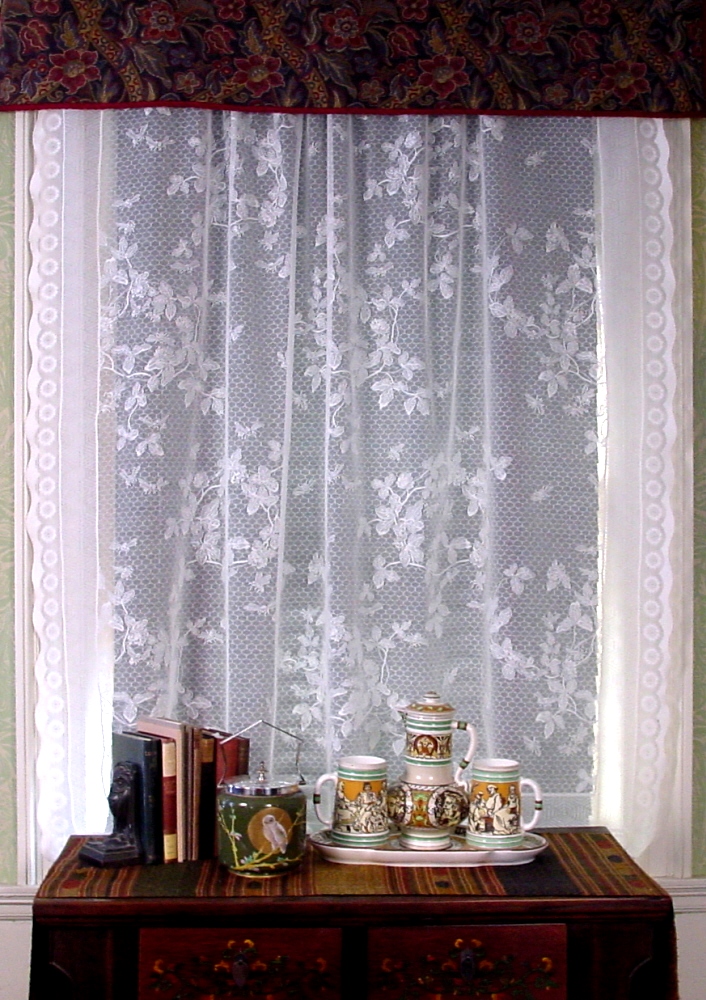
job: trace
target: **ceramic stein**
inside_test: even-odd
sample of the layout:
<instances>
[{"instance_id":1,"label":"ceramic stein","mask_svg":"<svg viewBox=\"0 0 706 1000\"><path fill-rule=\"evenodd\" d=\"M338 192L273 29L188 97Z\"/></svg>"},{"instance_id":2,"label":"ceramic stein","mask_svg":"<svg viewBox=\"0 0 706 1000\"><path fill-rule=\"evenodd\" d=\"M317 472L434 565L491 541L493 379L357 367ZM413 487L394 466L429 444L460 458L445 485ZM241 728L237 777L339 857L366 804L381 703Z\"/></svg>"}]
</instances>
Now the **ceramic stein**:
<instances>
[{"instance_id":1,"label":"ceramic stein","mask_svg":"<svg viewBox=\"0 0 706 1000\"><path fill-rule=\"evenodd\" d=\"M244 775L225 779L219 787L217 809L219 860L234 873L250 877L265 877L284 873L299 864L305 852L306 840L306 798L297 781L268 778L262 764L256 778Z\"/></svg>"},{"instance_id":2,"label":"ceramic stein","mask_svg":"<svg viewBox=\"0 0 706 1000\"><path fill-rule=\"evenodd\" d=\"M330 837L335 844L351 847L372 847L381 845L387 840L389 833L387 802L387 766L384 759L376 756L352 755L339 759L337 771L325 774L318 778L315 787L313 801L317 816L321 822L330 827ZM335 784L335 795L332 816L325 817L321 808L321 789L329 780Z\"/></svg>"},{"instance_id":3,"label":"ceramic stein","mask_svg":"<svg viewBox=\"0 0 706 1000\"><path fill-rule=\"evenodd\" d=\"M542 794L539 785L533 780L520 777L520 766L517 761L497 758L475 759L470 772L469 814L466 838L470 846L487 849L504 849L520 847L524 833L534 828L540 818L542 807ZM534 793L534 811L529 823L523 823L521 812L521 789L526 786Z\"/></svg>"},{"instance_id":4,"label":"ceramic stein","mask_svg":"<svg viewBox=\"0 0 706 1000\"><path fill-rule=\"evenodd\" d=\"M419 850L444 849L451 846L451 834L467 814L467 797L463 773L473 755L476 743L475 730L465 722L453 719L454 709L432 690L400 711L405 721L406 740L403 758L405 770L402 780L391 788L388 794L388 809L391 820L400 827L400 843L407 848ZM466 754L455 769L452 762L452 732L467 731L469 739Z\"/></svg>"}]
</instances>

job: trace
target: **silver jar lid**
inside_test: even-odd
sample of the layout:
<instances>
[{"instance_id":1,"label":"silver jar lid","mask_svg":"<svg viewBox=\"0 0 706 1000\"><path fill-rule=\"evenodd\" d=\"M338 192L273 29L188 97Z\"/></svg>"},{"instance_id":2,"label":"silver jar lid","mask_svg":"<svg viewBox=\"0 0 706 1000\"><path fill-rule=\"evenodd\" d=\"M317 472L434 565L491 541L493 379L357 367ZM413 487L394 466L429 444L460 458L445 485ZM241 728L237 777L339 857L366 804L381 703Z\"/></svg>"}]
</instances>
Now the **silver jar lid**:
<instances>
[{"instance_id":1,"label":"silver jar lid","mask_svg":"<svg viewBox=\"0 0 706 1000\"><path fill-rule=\"evenodd\" d=\"M300 785L296 779L287 777L269 777L263 763L258 770L256 777L252 777L248 774L225 777L219 786L219 790L231 794L253 795L258 796L285 794L292 794L300 791Z\"/></svg>"}]
</instances>

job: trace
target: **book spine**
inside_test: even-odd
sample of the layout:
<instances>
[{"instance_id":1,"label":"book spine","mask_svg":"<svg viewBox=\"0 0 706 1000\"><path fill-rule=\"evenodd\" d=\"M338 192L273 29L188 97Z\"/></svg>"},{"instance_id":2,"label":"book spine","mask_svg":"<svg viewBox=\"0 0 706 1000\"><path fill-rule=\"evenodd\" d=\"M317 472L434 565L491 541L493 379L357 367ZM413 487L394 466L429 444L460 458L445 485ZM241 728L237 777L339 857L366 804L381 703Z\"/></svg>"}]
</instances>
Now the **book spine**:
<instances>
[{"instance_id":1,"label":"book spine","mask_svg":"<svg viewBox=\"0 0 706 1000\"><path fill-rule=\"evenodd\" d=\"M220 784L225 778L231 777L241 773L238 769L239 765L239 748L236 741L238 738L230 737L226 739L217 739L216 744L216 785Z\"/></svg>"},{"instance_id":2,"label":"book spine","mask_svg":"<svg viewBox=\"0 0 706 1000\"><path fill-rule=\"evenodd\" d=\"M189 860L198 860L199 852L200 801L201 793L201 751L202 735L200 727L190 727L191 755L190 760L191 772L189 808L189 823L190 837Z\"/></svg>"},{"instance_id":3,"label":"book spine","mask_svg":"<svg viewBox=\"0 0 706 1000\"><path fill-rule=\"evenodd\" d=\"M249 759L250 755L250 739L246 737L237 737L238 743L238 774L248 774L250 765Z\"/></svg>"},{"instance_id":4,"label":"book spine","mask_svg":"<svg viewBox=\"0 0 706 1000\"><path fill-rule=\"evenodd\" d=\"M146 864L154 864L162 861L162 853L159 834L159 828L161 824L161 801L159 794L161 763L161 754L159 745L156 741L145 747L144 757L143 818L143 849Z\"/></svg>"},{"instance_id":5,"label":"book spine","mask_svg":"<svg viewBox=\"0 0 706 1000\"><path fill-rule=\"evenodd\" d=\"M172 720L155 717L142 717L137 720L137 728L140 733L174 740L176 747L176 797L177 819L177 841L178 861L187 860L187 825L188 805L187 790L188 782L187 759L190 742L187 738L187 726Z\"/></svg>"},{"instance_id":6,"label":"book spine","mask_svg":"<svg viewBox=\"0 0 706 1000\"><path fill-rule=\"evenodd\" d=\"M180 860L191 860L191 826L190 822L192 789L193 783L193 754L192 727L185 725L184 733L185 733L183 748L183 774L182 799L179 805L183 812L183 827L184 831L183 852L183 857L180 856Z\"/></svg>"},{"instance_id":7,"label":"book spine","mask_svg":"<svg viewBox=\"0 0 706 1000\"><path fill-rule=\"evenodd\" d=\"M169 863L178 861L177 808L177 764L176 745L174 740L162 738L162 821L164 862Z\"/></svg>"},{"instance_id":8,"label":"book spine","mask_svg":"<svg viewBox=\"0 0 706 1000\"><path fill-rule=\"evenodd\" d=\"M201 790L199 808L199 859L204 860L214 856L216 809L215 750L215 739L212 734L202 733L201 752Z\"/></svg>"},{"instance_id":9,"label":"book spine","mask_svg":"<svg viewBox=\"0 0 706 1000\"><path fill-rule=\"evenodd\" d=\"M137 765L139 772L136 807L136 827L144 863L153 864L162 861L161 814L161 745L159 740L130 732L113 733L112 753L114 765L123 760Z\"/></svg>"}]
</instances>

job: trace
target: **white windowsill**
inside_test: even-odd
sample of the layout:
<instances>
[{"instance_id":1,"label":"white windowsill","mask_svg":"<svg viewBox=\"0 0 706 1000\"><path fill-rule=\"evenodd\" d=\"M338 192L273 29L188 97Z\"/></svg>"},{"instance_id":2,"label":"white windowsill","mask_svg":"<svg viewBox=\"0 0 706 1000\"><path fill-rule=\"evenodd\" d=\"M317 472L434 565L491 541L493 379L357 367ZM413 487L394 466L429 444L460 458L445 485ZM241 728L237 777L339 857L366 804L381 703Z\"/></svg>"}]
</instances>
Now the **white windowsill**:
<instances>
[{"instance_id":1,"label":"white windowsill","mask_svg":"<svg viewBox=\"0 0 706 1000\"><path fill-rule=\"evenodd\" d=\"M683 879L669 878L660 878L655 880L673 897L674 910L676 914L706 912L706 878L687 878Z\"/></svg>"},{"instance_id":2,"label":"white windowsill","mask_svg":"<svg viewBox=\"0 0 706 1000\"><path fill-rule=\"evenodd\" d=\"M0 921L7 920L31 920L33 900L37 890L37 886L0 886Z\"/></svg>"}]
</instances>

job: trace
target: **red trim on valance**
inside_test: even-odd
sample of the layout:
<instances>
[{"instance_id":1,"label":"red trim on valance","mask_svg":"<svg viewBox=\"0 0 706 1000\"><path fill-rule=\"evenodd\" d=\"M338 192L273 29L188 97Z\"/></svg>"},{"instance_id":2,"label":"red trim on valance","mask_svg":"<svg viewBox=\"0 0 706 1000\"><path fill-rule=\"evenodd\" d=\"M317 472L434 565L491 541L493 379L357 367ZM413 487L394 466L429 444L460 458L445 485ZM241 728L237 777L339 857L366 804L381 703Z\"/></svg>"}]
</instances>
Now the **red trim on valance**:
<instances>
[{"instance_id":1,"label":"red trim on valance","mask_svg":"<svg viewBox=\"0 0 706 1000\"><path fill-rule=\"evenodd\" d=\"M704 14L702 0L343 0L111 0L0 0L0 111L57 107L191 106L267 112L575 114L697 116L706 114L704 91Z\"/></svg>"}]
</instances>

